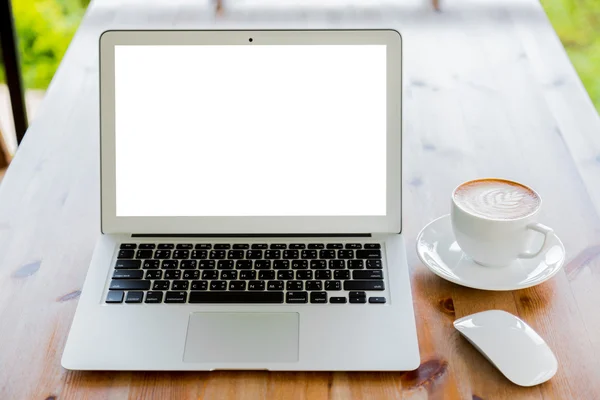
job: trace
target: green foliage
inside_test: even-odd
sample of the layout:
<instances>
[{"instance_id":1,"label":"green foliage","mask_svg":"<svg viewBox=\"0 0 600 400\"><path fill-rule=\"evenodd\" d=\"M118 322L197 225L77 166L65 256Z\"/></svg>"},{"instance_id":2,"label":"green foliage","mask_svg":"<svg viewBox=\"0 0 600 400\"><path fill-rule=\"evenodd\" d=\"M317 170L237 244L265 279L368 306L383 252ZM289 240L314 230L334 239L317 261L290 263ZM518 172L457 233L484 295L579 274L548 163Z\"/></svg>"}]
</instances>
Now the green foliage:
<instances>
[{"instance_id":1,"label":"green foliage","mask_svg":"<svg viewBox=\"0 0 600 400\"><path fill-rule=\"evenodd\" d=\"M80 0L12 0L13 12L19 44L20 58L24 83L27 88L38 88L45 89L49 84L72 38L85 11L86 4Z\"/></svg>"},{"instance_id":2,"label":"green foliage","mask_svg":"<svg viewBox=\"0 0 600 400\"><path fill-rule=\"evenodd\" d=\"M600 1L596 0L540 0L553 26L565 47L568 54L584 85L597 109L600 113Z\"/></svg>"}]
</instances>

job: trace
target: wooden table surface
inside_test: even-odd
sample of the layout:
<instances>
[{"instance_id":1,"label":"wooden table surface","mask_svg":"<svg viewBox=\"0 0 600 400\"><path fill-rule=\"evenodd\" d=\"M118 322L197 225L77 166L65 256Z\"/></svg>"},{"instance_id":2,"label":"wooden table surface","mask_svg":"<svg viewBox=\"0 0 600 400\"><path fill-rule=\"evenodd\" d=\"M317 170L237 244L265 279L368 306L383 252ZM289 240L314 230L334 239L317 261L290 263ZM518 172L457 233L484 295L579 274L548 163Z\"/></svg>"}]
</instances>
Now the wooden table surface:
<instances>
[{"instance_id":1,"label":"wooden table surface","mask_svg":"<svg viewBox=\"0 0 600 400\"><path fill-rule=\"evenodd\" d=\"M428 4L416 0L386 1L376 7L366 0L298 1L287 8L273 0L231 0L223 17L215 18L209 0L110 0L97 0L89 9L0 188L0 399L243 398L433 398L490 399L507 398L600 399L600 120L538 2L534 0L475 1L463 0L446 1L441 14L432 12ZM96 239L99 234L98 36L108 28L252 28L273 27L394 27L403 33L405 45L404 164L404 231L407 241L422 364L416 371L401 373L274 373L262 372L166 373L68 372L60 367L60 359ZM538 287L512 292L486 292L456 286L433 275L418 260L414 250L416 234L427 222L449 211L449 194L454 186L464 180L487 176L507 177L532 185L545 198L541 221L554 228L566 246L568 260L562 272ZM452 328L453 319L493 307L519 315L544 337L559 359L559 373L548 382L534 388L521 388L510 383Z\"/></svg>"}]
</instances>

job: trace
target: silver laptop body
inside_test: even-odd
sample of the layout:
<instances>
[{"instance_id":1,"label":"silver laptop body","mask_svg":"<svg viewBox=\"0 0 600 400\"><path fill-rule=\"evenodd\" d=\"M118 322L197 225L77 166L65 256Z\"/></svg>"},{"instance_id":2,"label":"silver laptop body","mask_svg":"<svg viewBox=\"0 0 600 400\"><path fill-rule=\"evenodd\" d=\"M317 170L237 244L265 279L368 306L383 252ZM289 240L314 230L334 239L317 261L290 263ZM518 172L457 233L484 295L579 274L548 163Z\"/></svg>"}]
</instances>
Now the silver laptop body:
<instances>
[{"instance_id":1,"label":"silver laptop body","mask_svg":"<svg viewBox=\"0 0 600 400\"><path fill-rule=\"evenodd\" d=\"M401 37L393 30L314 31L107 31L100 38L101 180L102 233L95 249L63 355L62 366L76 370L208 370L231 369L294 370L412 370L420 363L405 246L401 231Z\"/></svg>"}]
</instances>

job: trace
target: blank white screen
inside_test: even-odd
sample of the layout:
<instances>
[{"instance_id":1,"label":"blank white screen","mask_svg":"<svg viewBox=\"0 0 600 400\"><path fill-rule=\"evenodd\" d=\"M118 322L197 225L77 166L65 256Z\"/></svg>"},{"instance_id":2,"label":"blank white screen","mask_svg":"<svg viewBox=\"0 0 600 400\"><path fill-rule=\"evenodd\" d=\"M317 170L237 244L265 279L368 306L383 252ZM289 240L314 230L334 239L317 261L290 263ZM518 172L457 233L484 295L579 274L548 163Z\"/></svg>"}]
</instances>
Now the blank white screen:
<instances>
[{"instance_id":1,"label":"blank white screen","mask_svg":"<svg viewBox=\"0 0 600 400\"><path fill-rule=\"evenodd\" d=\"M230 46L115 46L116 211L119 216L379 216L386 215L386 47L382 45L300 45Z\"/></svg>"}]
</instances>

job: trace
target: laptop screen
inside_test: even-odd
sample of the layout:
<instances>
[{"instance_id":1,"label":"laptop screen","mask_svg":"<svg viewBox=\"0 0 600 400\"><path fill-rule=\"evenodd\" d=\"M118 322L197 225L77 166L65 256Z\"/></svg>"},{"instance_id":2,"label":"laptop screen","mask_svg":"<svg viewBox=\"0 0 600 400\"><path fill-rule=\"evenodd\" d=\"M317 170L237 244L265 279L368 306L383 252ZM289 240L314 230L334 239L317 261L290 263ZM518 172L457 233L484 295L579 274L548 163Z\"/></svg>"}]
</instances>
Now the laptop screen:
<instances>
[{"instance_id":1,"label":"laptop screen","mask_svg":"<svg viewBox=\"0 0 600 400\"><path fill-rule=\"evenodd\" d=\"M115 49L115 111L116 213L118 217L140 216L384 216L386 212L386 45L268 45L246 46L117 45Z\"/></svg>"}]
</instances>

